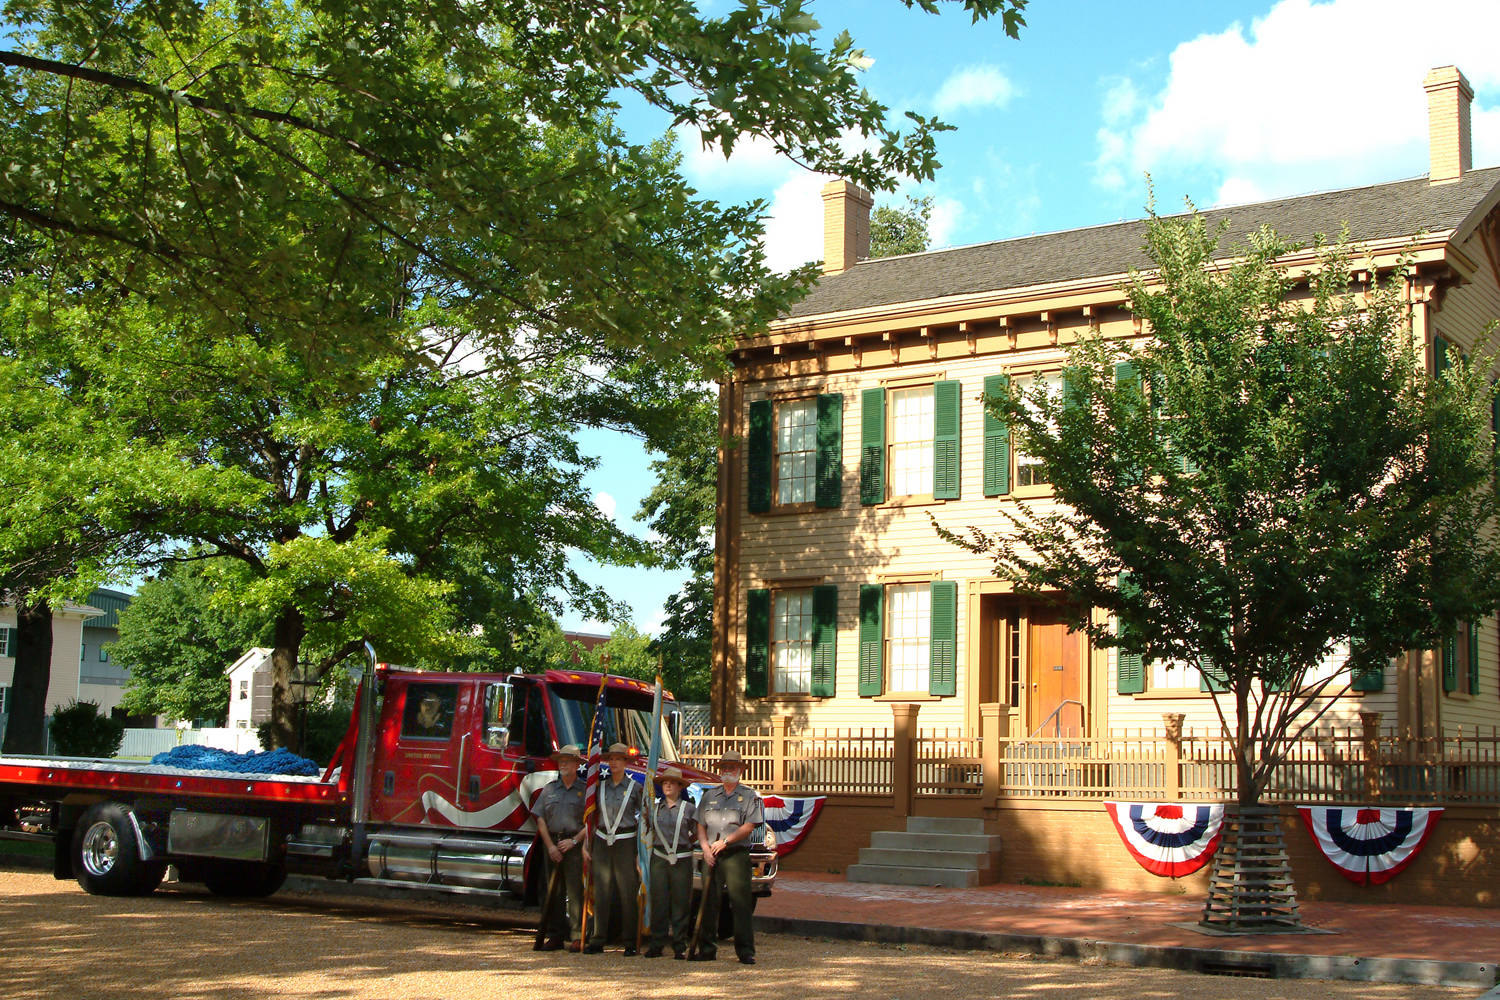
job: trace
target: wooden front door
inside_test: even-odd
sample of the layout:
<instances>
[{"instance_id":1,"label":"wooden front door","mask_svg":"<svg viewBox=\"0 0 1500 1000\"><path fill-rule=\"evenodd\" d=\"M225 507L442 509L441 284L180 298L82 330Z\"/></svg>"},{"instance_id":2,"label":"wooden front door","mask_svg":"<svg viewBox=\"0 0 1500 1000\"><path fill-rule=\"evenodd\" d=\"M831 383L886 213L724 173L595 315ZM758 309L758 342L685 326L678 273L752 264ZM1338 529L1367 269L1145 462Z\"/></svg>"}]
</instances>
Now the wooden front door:
<instances>
[{"instance_id":1,"label":"wooden front door","mask_svg":"<svg viewBox=\"0 0 1500 1000\"><path fill-rule=\"evenodd\" d=\"M1082 632L1070 633L1062 608L1055 605L1031 605L1028 623L1029 734L1048 736L1078 737L1084 735L1084 662L1085 636Z\"/></svg>"}]
</instances>

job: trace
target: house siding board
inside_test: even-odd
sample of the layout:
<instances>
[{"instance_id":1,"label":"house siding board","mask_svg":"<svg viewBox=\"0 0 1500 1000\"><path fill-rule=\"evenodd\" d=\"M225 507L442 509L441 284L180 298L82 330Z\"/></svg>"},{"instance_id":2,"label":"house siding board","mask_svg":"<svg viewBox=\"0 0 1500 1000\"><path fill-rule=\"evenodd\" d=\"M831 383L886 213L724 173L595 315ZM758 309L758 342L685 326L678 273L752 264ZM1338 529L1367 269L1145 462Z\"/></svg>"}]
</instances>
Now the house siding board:
<instances>
[{"instance_id":1,"label":"house siding board","mask_svg":"<svg viewBox=\"0 0 1500 1000\"><path fill-rule=\"evenodd\" d=\"M1152 266L1143 251L1146 220L1131 221L926 253L866 261L840 273L823 276L807 297L787 314L793 319L861 308L1042 285L1078 279L1107 276ZM1458 226L1500 180L1500 167L1468 172L1460 182L1432 186L1423 178L1203 212L1211 232L1223 218L1231 223L1221 242L1227 248L1264 223L1292 242L1308 242L1315 234L1337 234L1347 222L1352 240L1372 240L1448 231Z\"/></svg>"}]
</instances>

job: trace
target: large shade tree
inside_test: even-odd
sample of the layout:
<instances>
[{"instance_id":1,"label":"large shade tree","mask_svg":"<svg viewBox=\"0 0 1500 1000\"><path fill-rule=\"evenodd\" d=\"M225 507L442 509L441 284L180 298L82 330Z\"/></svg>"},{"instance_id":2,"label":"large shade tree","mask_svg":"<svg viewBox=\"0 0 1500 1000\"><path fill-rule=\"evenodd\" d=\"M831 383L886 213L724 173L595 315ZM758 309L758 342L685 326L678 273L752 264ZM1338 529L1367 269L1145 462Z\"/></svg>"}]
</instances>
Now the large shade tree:
<instances>
[{"instance_id":1,"label":"large shade tree","mask_svg":"<svg viewBox=\"0 0 1500 1000\"><path fill-rule=\"evenodd\" d=\"M304 638L337 655L371 632L394 635L393 651L413 658L476 655L475 637L503 646L508 615L544 612L569 546L628 560L642 555L583 504L570 429L672 420L668 385L792 303L815 273L770 274L759 245L761 204L726 206L699 199L681 178L670 142L630 143L609 121L615 93L631 90L729 153L744 135L760 136L803 165L888 189L898 175L931 177L940 123L913 115L904 134L857 81L867 60L846 33L820 45L817 23L798 0L736 3L721 17L704 17L690 3L289 2L50 3L10 0L4 6L11 42L0 53L0 112L6 128L0 211L15 234L41 242L51 277L24 305L26 329L68 356L67 402L90 418L108 411L135 440L178 456L198 480L150 525L158 541L188 542L242 563L255 581L234 599L275 619L277 728L289 733L287 682ZM1024 0L966 0L964 9L1016 35ZM61 383L41 377L32 388L55 403ZM901 0L935 14L937 0Z\"/></svg>"},{"instance_id":2,"label":"large shade tree","mask_svg":"<svg viewBox=\"0 0 1500 1000\"><path fill-rule=\"evenodd\" d=\"M1150 220L1146 249L1156 270L1130 277L1127 303L1150 337L1130 344L1093 337L1072 348L1059 393L1008 390L988 400L989 412L1015 429L1022 449L1044 461L1057 505L1023 504L1002 515L1003 526L947 536L995 559L995 572L1030 593L1066 594L1081 629L1098 645L1117 648L1122 671L1159 661L1190 665L1206 676L1236 763L1238 803L1256 805L1293 740L1315 725L1353 683L1406 651L1438 648L1458 623L1490 615L1500 599L1500 550L1493 532L1497 512L1488 355L1454 359L1434 378L1428 375L1410 328L1405 267L1396 267L1368 288L1355 285L1347 247L1323 247L1310 276L1298 277L1281 264L1292 247L1265 230L1232 249L1196 215L1184 220ZM1341 669L1328 670L1331 653L1350 650ZM1108 621L1094 619L1091 607L1108 611Z\"/></svg>"}]
</instances>

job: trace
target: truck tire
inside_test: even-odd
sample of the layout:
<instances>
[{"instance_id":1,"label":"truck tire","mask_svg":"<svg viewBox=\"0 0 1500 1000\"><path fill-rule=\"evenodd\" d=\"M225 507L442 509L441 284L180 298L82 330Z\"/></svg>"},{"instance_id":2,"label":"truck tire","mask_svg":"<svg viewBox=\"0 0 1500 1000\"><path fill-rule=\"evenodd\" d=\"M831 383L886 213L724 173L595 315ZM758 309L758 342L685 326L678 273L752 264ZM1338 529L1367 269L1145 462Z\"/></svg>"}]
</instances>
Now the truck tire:
<instances>
[{"instance_id":1,"label":"truck tire","mask_svg":"<svg viewBox=\"0 0 1500 1000\"><path fill-rule=\"evenodd\" d=\"M93 895L120 896L144 895L154 891L164 878L166 867L164 863L142 861L134 826L130 820L130 807L120 803L106 802L93 805L81 817L75 829L72 844L73 874L83 889Z\"/></svg>"},{"instance_id":2,"label":"truck tire","mask_svg":"<svg viewBox=\"0 0 1500 1000\"><path fill-rule=\"evenodd\" d=\"M202 881L212 894L230 898L262 898L270 896L281 888L288 876L285 866L268 863L244 862L222 862L213 865L202 873Z\"/></svg>"}]
</instances>

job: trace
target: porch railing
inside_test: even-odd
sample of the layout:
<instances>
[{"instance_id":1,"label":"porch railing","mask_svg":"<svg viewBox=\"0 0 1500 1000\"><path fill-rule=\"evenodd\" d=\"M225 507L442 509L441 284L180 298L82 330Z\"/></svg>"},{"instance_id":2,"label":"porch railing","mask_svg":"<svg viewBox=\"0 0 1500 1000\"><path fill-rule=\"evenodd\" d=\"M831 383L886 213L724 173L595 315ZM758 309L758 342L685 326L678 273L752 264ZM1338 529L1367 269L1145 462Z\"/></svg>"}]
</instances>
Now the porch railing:
<instances>
[{"instance_id":1,"label":"porch railing","mask_svg":"<svg viewBox=\"0 0 1500 1000\"><path fill-rule=\"evenodd\" d=\"M891 729L793 729L785 716L762 728L688 733L681 740L684 761L709 770L725 750L738 750L746 760L745 780L765 793L895 797L898 813L919 801L942 798L989 805L1008 798L1232 801L1238 793L1238 776L1229 739L1188 732L1116 733L1098 739L1000 736L1000 713L985 705L979 737L953 730L917 728L915 706L896 706L899 710ZM1500 804L1500 730L1450 732L1440 737L1410 738L1381 728L1369 717L1360 729L1327 729L1294 742L1267 784L1264 802L1376 804Z\"/></svg>"}]
</instances>

